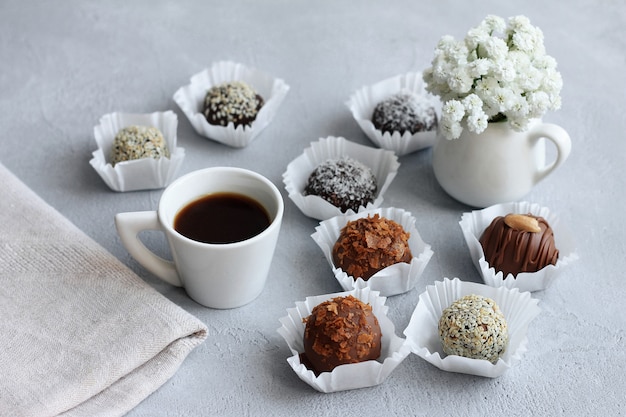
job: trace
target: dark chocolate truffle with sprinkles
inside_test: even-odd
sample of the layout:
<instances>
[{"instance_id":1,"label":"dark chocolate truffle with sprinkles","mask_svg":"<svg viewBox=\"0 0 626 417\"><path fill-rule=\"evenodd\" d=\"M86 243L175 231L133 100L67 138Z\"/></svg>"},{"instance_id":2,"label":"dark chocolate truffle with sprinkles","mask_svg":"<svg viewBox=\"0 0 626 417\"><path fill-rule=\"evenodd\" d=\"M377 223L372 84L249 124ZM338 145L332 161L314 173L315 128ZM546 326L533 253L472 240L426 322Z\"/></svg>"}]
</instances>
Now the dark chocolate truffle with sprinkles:
<instances>
[{"instance_id":1,"label":"dark chocolate truffle with sprinkles","mask_svg":"<svg viewBox=\"0 0 626 417\"><path fill-rule=\"evenodd\" d=\"M209 123L213 125L227 126L231 121L235 127L240 125L249 126L256 118L259 111L264 104L263 98L250 86L246 83L241 81L228 82L212 87L207 93L204 100L203 113Z\"/></svg>"},{"instance_id":2,"label":"dark chocolate truffle with sprinkles","mask_svg":"<svg viewBox=\"0 0 626 417\"><path fill-rule=\"evenodd\" d=\"M377 190L376 178L371 169L359 161L346 156L336 159L329 159L321 164L310 174L303 195L317 195L340 209L344 214L349 208L357 213L358 208L374 201Z\"/></svg>"},{"instance_id":3,"label":"dark chocolate truffle with sprinkles","mask_svg":"<svg viewBox=\"0 0 626 417\"><path fill-rule=\"evenodd\" d=\"M402 92L394 95L384 100L377 104L373 112L372 121L376 129L393 134L396 130L402 134L408 130L411 134L426 131L436 130L437 125L437 119L434 107L427 102L419 99L416 95Z\"/></svg>"}]
</instances>

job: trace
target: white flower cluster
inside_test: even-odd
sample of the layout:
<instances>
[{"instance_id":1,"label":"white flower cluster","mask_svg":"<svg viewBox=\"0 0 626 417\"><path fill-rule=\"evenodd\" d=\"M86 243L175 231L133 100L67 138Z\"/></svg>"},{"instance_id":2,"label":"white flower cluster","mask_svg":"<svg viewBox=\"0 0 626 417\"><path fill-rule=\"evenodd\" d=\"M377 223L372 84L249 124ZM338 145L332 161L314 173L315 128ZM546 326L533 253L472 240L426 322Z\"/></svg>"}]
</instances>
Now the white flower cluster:
<instances>
[{"instance_id":1,"label":"white flower cluster","mask_svg":"<svg viewBox=\"0 0 626 417\"><path fill-rule=\"evenodd\" d=\"M456 41L452 36L444 36L437 45L432 65L424 71L423 76L427 91L440 97L443 103L440 127L448 140L460 137L465 122L469 130L476 133L484 131L490 121L507 120L514 130L525 131L530 120L541 117L548 109L557 110L561 104L560 91L562 87L562 79L555 59L545 53L542 30L531 25L527 16L517 16L509 18L508 23L501 17L489 15L476 27L469 30L464 40Z\"/></svg>"}]
</instances>

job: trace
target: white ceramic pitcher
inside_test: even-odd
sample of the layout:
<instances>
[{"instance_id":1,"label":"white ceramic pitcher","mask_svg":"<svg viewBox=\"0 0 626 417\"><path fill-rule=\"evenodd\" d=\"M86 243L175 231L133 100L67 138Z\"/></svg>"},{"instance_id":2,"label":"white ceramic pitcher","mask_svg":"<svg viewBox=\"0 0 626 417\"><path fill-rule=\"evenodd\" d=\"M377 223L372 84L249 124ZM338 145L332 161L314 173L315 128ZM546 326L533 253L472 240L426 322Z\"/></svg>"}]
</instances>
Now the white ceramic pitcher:
<instances>
[{"instance_id":1,"label":"white ceramic pitcher","mask_svg":"<svg viewBox=\"0 0 626 417\"><path fill-rule=\"evenodd\" d=\"M518 200L530 192L534 185L548 176L567 159L571 150L571 141L567 132L559 126L534 120L527 131L519 132L514 130L505 122L490 123L486 130L477 135L466 128L458 139L448 140L440 132L433 150L433 168L435 176L442 188L451 196L457 200L468 205L481 208L496 204ZM556 159L547 165L545 139L553 142L557 150Z\"/></svg>"}]
</instances>

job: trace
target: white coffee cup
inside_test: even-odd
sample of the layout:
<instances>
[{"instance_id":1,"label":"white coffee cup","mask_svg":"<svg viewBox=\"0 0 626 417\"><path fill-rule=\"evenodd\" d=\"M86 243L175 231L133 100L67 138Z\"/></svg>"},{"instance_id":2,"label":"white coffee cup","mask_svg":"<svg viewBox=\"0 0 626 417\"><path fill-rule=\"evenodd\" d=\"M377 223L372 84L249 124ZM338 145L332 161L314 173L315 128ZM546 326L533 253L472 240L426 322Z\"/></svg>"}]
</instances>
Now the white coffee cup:
<instances>
[{"instance_id":1,"label":"white coffee cup","mask_svg":"<svg viewBox=\"0 0 626 417\"><path fill-rule=\"evenodd\" d=\"M130 254L145 268L161 279L175 286L183 286L191 298L204 306L222 309L239 307L252 301L259 296L265 285L278 238L284 209L284 205L280 192L272 182L258 173L236 167L213 167L192 172L178 179L165 189L160 199L157 211L119 213L115 217L116 228L123 244ZM174 221L178 212L190 203L209 194L223 192L240 194L253 199L265 208L270 219L270 225L260 233L248 239L232 243L215 244L204 243L187 238L174 229ZM143 230L159 230L165 233L174 262L163 259L145 246L137 236Z\"/></svg>"}]
</instances>

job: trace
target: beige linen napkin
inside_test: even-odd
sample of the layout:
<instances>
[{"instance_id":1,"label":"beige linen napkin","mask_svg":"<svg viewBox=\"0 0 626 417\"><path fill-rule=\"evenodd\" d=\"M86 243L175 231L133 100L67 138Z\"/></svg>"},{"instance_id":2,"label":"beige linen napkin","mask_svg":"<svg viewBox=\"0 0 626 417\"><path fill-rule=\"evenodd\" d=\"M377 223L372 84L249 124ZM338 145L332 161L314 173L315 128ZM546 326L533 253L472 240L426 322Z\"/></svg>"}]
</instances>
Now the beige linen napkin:
<instances>
[{"instance_id":1,"label":"beige linen napkin","mask_svg":"<svg viewBox=\"0 0 626 417\"><path fill-rule=\"evenodd\" d=\"M0 164L0 416L117 416L125 414L169 379L177 370L188 354L206 338L206 326L143 282L139 277L42 200Z\"/></svg>"}]
</instances>

